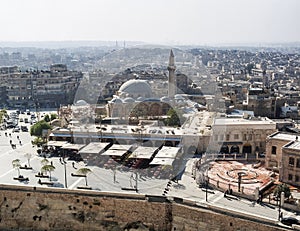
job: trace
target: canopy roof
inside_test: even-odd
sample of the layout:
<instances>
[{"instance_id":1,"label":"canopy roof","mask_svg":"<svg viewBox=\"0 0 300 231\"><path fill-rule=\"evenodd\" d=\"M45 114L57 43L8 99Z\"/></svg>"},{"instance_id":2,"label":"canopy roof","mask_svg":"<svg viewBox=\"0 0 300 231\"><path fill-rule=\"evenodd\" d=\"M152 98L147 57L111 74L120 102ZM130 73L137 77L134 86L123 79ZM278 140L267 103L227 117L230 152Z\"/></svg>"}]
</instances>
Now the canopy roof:
<instances>
[{"instance_id":1,"label":"canopy roof","mask_svg":"<svg viewBox=\"0 0 300 231\"><path fill-rule=\"evenodd\" d=\"M104 143L98 142L92 142L90 143L79 151L79 154L85 154L83 153L94 154L98 154L106 148L110 143L108 142L102 142Z\"/></svg>"},{"instance_id":2,"label":"canopy roof","mask_svg":"<svg viewBox=\"0 0 300 231\"><path fill-rule=\"evenodd\" d=\"M76 150L80 150L86 145L84 144L77 144L67 143L63 145L62 148L63 149L69 149Z\"/></svg>"},{"instance_id":3,"label":"canopy roof","mask_svg":"<svg viewBox=\"0 0 300 231\"><path fill-rule=\"evenodd\" d=\"M155 151L159 148L157 147L145 147L141 146L139 147L133 151L133 152L129 157L129 158L144 159L150 159Z\"/></svg>"},{"instance_id":4,"label":"canopy roof","mask_svg":"<svg viewBox=\"0 0 300 231\"><path fill-rule=\"evenodd\" d=\"M150 163L150 165L168 165L172 166L172 165L174 161L174 159L170 158L154 158Z\"/></svg>"},{"instance_id":5,"label":"canopy roof","mask_svg":"<svg viewBox=\"0 0 300 231\"><path fill-rule=\"evenodd\" d=\"M66 141L48 141L47 145L50 146L61 147L68 142Z\"/></svg>"},{"instance_id":6,"label":"canopy roof","mask_svg":"<svg viewBox=\"0 0 300 231\"><path fill-rule=\"evenodd\" d=\"M180 147L173 147L163 146L161 150L156 154L155 158L171 158L175 159L179 151Z\"/></svg>"},{"instance_id":7,"label":"canopy roof","mask_svg":"<svg viewBox=\"0 0 300 231\"><path fill-rule=\"evenodd\" d=\"M124 155L127 151L131 149L132 145L127 145L113 144L107 151L102 154L103 155L116 156L120 156Z\"/></svg>"}]
</instances>

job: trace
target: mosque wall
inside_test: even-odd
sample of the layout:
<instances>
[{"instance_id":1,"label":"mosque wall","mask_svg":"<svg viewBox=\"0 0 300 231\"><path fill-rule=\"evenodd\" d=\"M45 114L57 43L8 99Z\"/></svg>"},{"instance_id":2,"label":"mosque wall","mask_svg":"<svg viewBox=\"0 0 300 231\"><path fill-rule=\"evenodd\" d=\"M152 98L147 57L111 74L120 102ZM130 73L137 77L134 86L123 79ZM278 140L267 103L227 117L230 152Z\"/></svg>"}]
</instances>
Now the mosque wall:
<instances>
[{"instance_id":1,"label":"mosque wall","mask_svg":"<svg viewBox=\"0 0 300 231\"><path fill-rule=\"evenodd\" d=\"M179 198L175 198L168 200L164 197L113 193L107 193L90 191L70 190L64 190L52 188L41 188L0 185L0 230L74 230L171 230L217 230L221 231L242 230L252 230L271 231L284 230L269 223L261 219L253 218L249 220L236 212L232 213L228 211L219 210L210 206L207 208L198 207L193 203L186 202Z\"/></svg>"}]
</instances>

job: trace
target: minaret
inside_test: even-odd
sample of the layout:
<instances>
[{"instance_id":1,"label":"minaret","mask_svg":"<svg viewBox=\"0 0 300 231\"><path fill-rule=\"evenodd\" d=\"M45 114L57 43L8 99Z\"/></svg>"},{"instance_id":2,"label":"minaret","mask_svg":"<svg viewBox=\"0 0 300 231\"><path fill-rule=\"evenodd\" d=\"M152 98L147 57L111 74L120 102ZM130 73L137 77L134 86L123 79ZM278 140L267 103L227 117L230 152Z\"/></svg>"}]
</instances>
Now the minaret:
<instances>
[{"instance_id":1,"label":"minaret","mask_svg":"<svg viewBox=\"0 0 300 231\"><path fill-rule=\"evenodd\" d=\"M173 99L175 95L176 91L176 87L175 89L176 84L175 71L176 68L174 59L174 55L172 50L171 48L169 59L168 72L169 70L168 85L168 97L171 99Z\"/></svg>"}]
</instances>

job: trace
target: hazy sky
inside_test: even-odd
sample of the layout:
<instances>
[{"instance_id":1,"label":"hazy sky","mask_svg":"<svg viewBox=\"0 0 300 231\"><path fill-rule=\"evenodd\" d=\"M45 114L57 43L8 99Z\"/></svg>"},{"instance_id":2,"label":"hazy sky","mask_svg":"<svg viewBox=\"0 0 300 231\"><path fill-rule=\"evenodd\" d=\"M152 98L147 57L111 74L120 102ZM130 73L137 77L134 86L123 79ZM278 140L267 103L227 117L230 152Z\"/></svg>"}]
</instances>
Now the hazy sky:
<instances>
[{"instance_id":1,"label":"hazy sky","mask_svg":"<svg viewBox=\"0 0 300 231\"><path fill-rule=\"evenodd\" d=\"M143 41L153 43L202 44L229 43L278 42L300 42L300 0L83 0L0 0L0 41L28 41L93 40L124 40Z\"/></svg>"}]
</instances>

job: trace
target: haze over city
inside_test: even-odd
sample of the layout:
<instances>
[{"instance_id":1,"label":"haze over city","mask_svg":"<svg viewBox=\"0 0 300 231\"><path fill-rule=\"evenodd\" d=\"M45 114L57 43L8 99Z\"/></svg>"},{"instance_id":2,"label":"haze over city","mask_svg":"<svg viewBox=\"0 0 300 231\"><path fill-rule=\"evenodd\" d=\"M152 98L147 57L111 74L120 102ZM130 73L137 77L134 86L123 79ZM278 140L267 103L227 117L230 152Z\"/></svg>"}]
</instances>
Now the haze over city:
<instances>
[{"instance_id":1,"label":"haze over city","mask_svg":"<svg viewBox=\"0 0 300 231\"><path fill-rule=\"evenodd\" d=\"M139 1L135 0L123 1L119 0L105 1L101 0L71 1L46 0L42 1L34 0L5 0L1 2L0 17L0 25L2 29L0 41L75 41L79 40L124 41L140 41L151 43L186 45L186 44L201 45L232 44L252 44L300 42L300 17L298 11L300 7L300 2L296 0L288 0L284 1L276 0L247 0L243 1L235 0L218 1L190 0L186 1L170 0Z\"/></svg>"}]
</instances>

